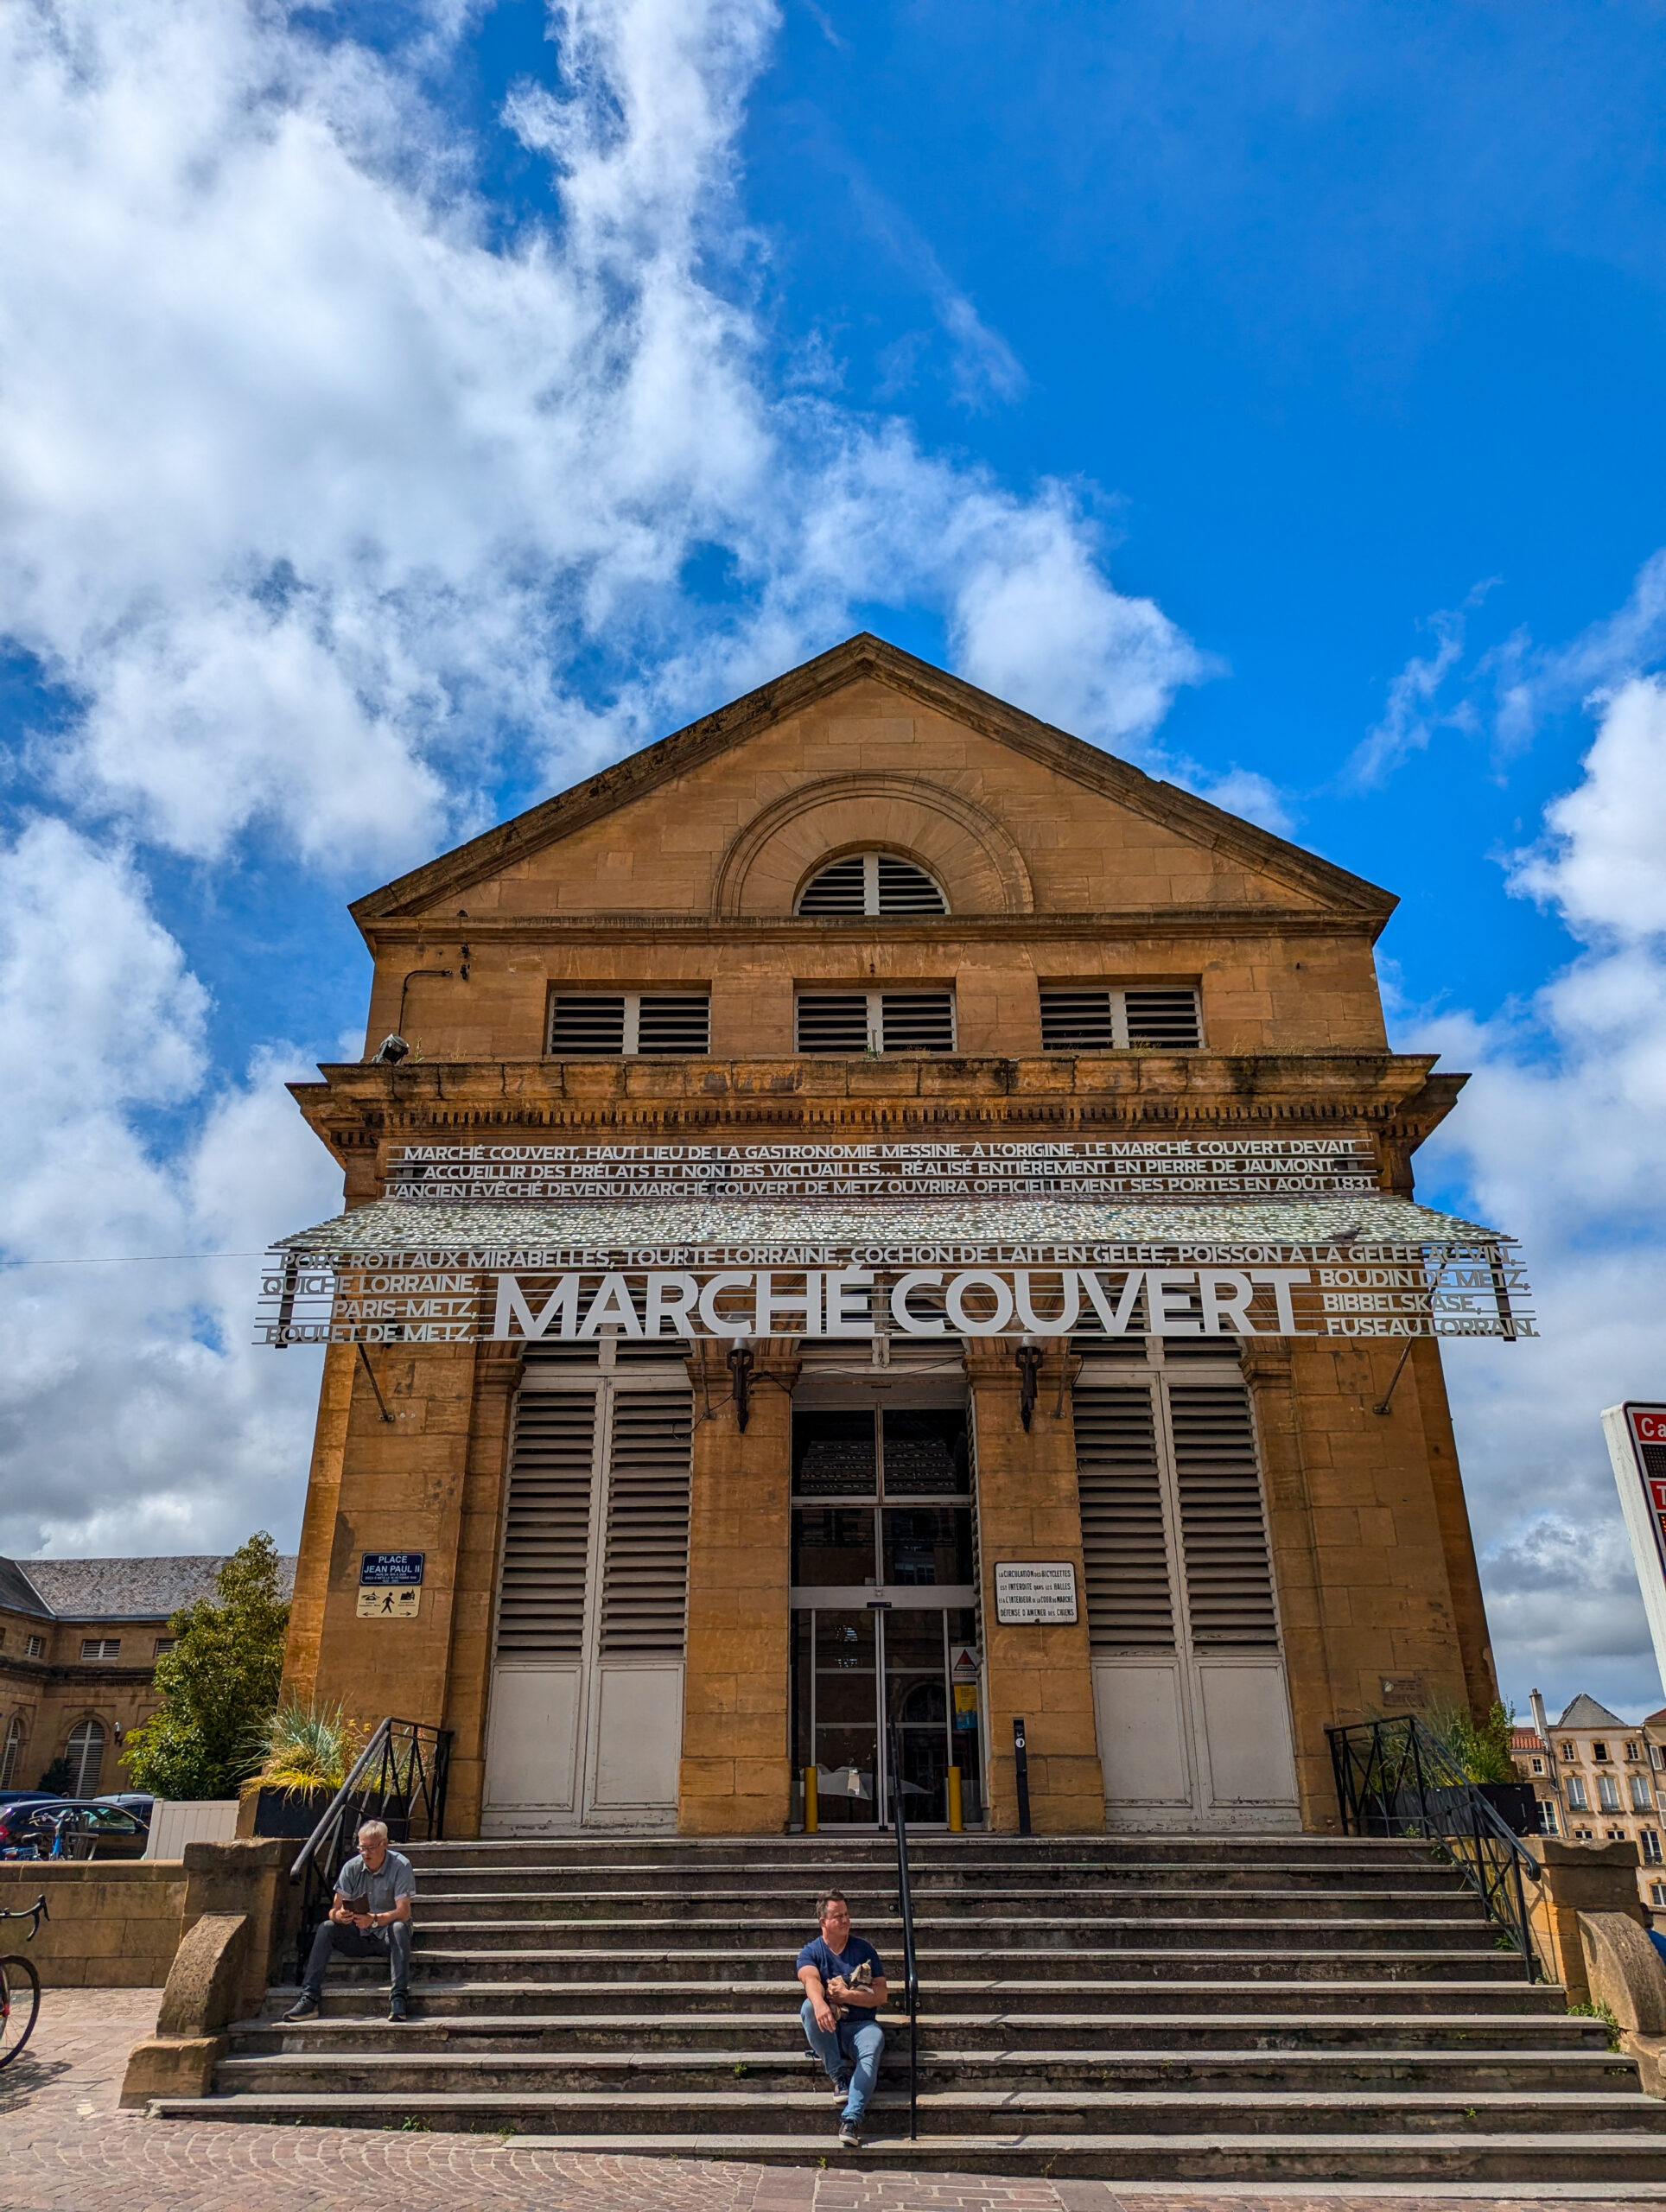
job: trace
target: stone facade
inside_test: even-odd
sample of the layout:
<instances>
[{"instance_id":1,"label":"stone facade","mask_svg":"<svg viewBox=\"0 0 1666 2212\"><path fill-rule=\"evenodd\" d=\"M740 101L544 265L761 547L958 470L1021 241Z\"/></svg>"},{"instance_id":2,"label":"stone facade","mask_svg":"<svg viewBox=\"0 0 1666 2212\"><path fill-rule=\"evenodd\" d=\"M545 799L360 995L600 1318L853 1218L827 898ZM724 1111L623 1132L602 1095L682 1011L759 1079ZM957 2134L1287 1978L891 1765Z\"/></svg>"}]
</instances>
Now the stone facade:
<instances>
[{"instance_id":1,"label":"stone facade","mask_svg":"<svg viewBox=\"0 0 1666 2212\"><path fill-rule=\"evenodd\" d=\"M413 1047L404 1062L332 1065L295 1095L342 1167L349 1208L379 1198L391 1147L431 1141L698 1143L1327 1133L1369 1138L1383 1192L1410 1194L1412 1152L1450 1108L1463 1079L1388 1048L1372 953L1392 896L870 639L859 639L362 900L353 909L375 960L366 1052L396 1031ZM1485 1711L1497 1692L1436 1344L1377 1340L1257 1341L1242 1363L1255 1408L1302 1821L1335 1825L1325 1726L1443 1700ZM499 1556L518 1346L334 1346L327 1351L287 1668L294 1688L453 1731L452 1831L467 1834L480 1819ZM697 1344L678 1821L690 1833L777 1832L795 1815L789 1745L788 1429L797 1354L769 1345L744 1434L728 1403L721 1346ZM988 1819L1014 1826L1011 1719L1027 1723L1031 1800L1038 1828L1094 1830L1105 1808L1087 1624L1001 1628L989 1585L995 1558L1084 1563L1071 1375L1051 1351L1026 1430L1011 1342L967 1347L963 1381L976 1432ZM938 1055L803 1056L794 1050L794 993L804 986L953 989L956 1049ZM546 1048L552 993L709 988L710 1051L696 1057L552 1057ZM1192 986L1200 994L1202 1049L1044 1052L1039 987L1074 982ZM801 887L830 857L877 849L913 860L943 887L946 915L798 916ZM428 1573L415 1621L356 1618L357 1560L374 1548L423 1550Z\"/></svg>"}]
</instances>

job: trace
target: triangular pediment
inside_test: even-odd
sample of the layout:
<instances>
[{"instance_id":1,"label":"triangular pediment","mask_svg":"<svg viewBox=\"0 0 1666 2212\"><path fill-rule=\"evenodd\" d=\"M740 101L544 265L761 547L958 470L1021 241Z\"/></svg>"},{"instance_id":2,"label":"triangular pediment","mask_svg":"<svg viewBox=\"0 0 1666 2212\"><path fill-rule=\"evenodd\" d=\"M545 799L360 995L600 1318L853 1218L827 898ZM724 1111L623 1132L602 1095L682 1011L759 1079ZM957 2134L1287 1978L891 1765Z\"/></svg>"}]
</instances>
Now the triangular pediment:
<instances>
[{"instance_id":1,"label":"triangular pediment","mask_svg":"<svg viewBox=\"0 0 1666 2212\"><path fill-rule=\"evenodd\" d=\"M822 762L821 782L879 791L888 785L948 791L954 780L944 730L1027 761L1053 809L1091 810L1094 801L1148 826L1151 842L1197 857L1197 865L1252 887L1257 902L1337 914L1379 930L1396 903L1392 894L1294 844L1142 771L870 634L863 632L359 899L351 908L361 927L439 913L476 888L499 880L552 871L553 848L580 845L610 817L703 793L709 811L713 772L745 747L761 755L785 728L826 722L842 694L852 695L855 730L911 732L887 749L880 737L867 742L861 772ZM766 768L760 787L790 796L818 780L806 753ZM589 904L642 908L654 903L635 886L614 899L597 894ZM709 862L719 887L735 866L732 850ZM936 740L913 747L914 715ZM1075 895L1070 904L1096 908L1108 901ZM730 834L742 837L746 821L736 818ZM897 719L887 720L886 702L894 702Z\"/></svg>"}]
</instances>

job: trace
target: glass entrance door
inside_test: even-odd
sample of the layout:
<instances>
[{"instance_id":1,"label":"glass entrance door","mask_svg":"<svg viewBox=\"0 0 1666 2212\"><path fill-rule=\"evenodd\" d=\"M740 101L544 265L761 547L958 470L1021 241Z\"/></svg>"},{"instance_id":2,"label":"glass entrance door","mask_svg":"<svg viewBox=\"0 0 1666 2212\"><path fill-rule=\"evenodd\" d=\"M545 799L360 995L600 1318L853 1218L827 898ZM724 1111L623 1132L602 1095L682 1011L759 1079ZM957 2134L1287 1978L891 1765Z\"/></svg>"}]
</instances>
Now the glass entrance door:
<instances>
[{"instance_id":1,"label":"glass entrance door","mask_svg":"<svg viewBox=\"0 0 1666 2212\"><path fill-rule=\"evenodd\" d=\"M794 1414L792 1537L793 1764L800 1776L813 1764L823 1827L888 1824L890 1744L887 1723L894 1727L904 1810L912 1823L947 1824L949 1768L960 1768L963 1818L981 1821L982 1741L970 1465L963 1408L864 1408Z\"/></svg>"},{"instance_id":2,"label":"glass entrance door","mask_svg":"<svg viewBox=\"0 0 1666 2212\"><path fill-rule=\"evenodd\" d=\"M963 1818L981 1820L981 1743L971 1609L874 1605L860 1610L795 1608L793 1643L795 1769L817 1769L819 1819L823 1827L888 1825L891 1740L887 1721L894 1727L905 1814L911 1824L945 1826L949 1815L947 1778L951 1765L960 1769Z\"/></svg>"}]
</instances>

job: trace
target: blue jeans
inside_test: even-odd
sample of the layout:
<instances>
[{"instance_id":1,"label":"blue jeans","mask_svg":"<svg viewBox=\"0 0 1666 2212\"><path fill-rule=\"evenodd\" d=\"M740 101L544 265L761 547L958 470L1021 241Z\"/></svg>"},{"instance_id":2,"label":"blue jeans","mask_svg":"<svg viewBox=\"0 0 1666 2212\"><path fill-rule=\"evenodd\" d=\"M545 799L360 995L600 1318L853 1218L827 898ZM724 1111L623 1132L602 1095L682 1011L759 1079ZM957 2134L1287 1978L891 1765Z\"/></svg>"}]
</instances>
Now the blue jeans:
<instances>
[{"instance_id":1,"label":"blue jeans","mask_svg":"<svg viewBox=\"0 0 1666 2212\"><path fill-rule=\"evenodd\" d=\"M849 2075L849 2091L842 2120L854 2125L861 2120L874 2086L884 2047L884 2033L872 2015L847 2012L839 2018L833 2032L824 2032L816 2023L814 2003L806 1999L800 2011L806 2039L821 2060L829 2077L837 2087Z\"/></svg>"}]
</instances>

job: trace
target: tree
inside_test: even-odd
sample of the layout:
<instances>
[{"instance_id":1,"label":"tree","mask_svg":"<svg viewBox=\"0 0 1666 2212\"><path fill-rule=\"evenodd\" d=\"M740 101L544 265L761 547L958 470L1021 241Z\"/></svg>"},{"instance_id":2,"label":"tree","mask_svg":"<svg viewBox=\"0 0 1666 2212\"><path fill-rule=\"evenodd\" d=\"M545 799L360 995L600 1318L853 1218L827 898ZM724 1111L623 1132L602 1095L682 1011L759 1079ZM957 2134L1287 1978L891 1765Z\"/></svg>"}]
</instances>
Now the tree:
<instances>
[{"instance_id":1,"label":"tree","mask_svg":"<svg viewBox=\"0 0 1666 2212\"><path fill-rule=\"evenodd\" d=\"M135 1787L169 1799L228 1798L260 1763L264 1727L277 1707L289 1608L281 1592L277 1548L270 1535L260 1531L225 1561L216 1578L217 1596L181 1609L169 1622L175 1647L156 1662L155 1681L162 1700L159 1712L128 1737L126 1762Z\"/></svg>"}]
</instances>

